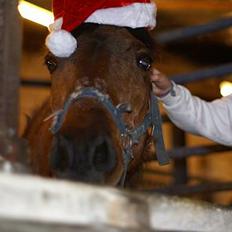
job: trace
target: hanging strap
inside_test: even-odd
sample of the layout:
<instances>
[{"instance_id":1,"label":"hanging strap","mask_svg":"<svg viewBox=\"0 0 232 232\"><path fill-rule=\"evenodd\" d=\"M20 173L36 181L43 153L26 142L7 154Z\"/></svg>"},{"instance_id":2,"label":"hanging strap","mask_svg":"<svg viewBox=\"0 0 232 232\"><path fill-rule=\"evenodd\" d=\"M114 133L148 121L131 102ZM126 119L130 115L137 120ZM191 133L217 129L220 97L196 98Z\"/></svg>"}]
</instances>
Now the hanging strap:
<instances>
[{"instance_id":1,"label":"hanging strap","mask_svg":"<svg viewBox=\"0 0 232 232\"><path fill-rule=\"evenodd\" d=\"M152 134L155 141L156 147L156 153L157 159L160 165L165 165L169 163L170 161L170 159L166 151L165 152L165 147L163 138L162 127L162 121L159 109L158 101L154 94L151 94L151 112L153 127L153 132Z\"/></svg>"}]
</instances>

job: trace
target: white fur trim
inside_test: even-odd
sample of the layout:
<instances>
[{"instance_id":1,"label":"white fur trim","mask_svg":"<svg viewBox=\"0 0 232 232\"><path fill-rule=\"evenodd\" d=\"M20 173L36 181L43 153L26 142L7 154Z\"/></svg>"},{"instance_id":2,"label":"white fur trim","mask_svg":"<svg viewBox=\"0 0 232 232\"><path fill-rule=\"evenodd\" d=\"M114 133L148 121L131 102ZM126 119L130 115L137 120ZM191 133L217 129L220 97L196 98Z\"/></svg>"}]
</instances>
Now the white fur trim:
<instances>
[{"instance_id":1,"label":"white fur trim","mask_svg":"<svg viewBox=\"0 0 232 232\"><path fill-rule=\"evenodd\" d=\"M54 30L47 36L46 41L46 45L48 48L55 56L60 57L68 57L72 54L73 54L77 47L77 41L72 35L72 34L65 30Z\"/></svg>"},{"instance_id":2,"label":"white fur trim","mask_svg":"<svg viewBox=\"0 0 232 232\"><path fill-rule=\"evenodd\" d=\"M85 22L112 25L129 27L133 28L148 27L153 29L156 25L156 13L157 9L155 3L135 3L130 5L122 7L118 7L102 9L97 10L93 14L89 16ZM72 34L65 30L61 30L63 22L63 18L59 18L53 24L49 26L51 32L48 36L46 40L46 45L53 54L58 57L69 57L75 51L77 47L77 43L76 39L72 35Z\"/></svg>"},{"instance_id":3,"label":"white fur trim","mask_svg":"<svg viewBox=\"0 0 232 232\"><path fill-rule=\"evenodd\" d=\"M106 9L100 9L96 11L91 15L89 16L85 22L103 24L120 26L124 26L134 28L145 27L149 27L153 29L156 25L156 13L157 9L155 4L153 3L133 3L133 4L123 7L108 8Z\"/></svg>"}]
</instances>

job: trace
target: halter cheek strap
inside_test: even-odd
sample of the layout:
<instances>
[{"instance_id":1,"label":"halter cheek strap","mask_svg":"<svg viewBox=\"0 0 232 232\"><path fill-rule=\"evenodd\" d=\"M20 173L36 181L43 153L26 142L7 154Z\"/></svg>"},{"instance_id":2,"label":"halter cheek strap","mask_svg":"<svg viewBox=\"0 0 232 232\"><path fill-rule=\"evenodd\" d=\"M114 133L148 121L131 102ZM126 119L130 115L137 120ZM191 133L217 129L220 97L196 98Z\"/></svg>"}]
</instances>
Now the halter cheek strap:
<instances>
[{"instance_id":1,"label":"halter cheek strap","mask_svg":"<svg viewBox=\"0 0 232 232\"><path fill-rule=\"evenodd\" d=\"M94 99L100 103L110 112L113 119L116 125L119 130L123 146L124 173L120 181L120 185L124 186L125 181L129 164L133 157L133 145L138 144L141 137L146 133L149 128L152 128L152 135L155 141L156 147L156 153L157 159L160 165L164 165L169 163L169 157L165 150L162 132L162 126L161 118L159 110L157 98L151 93L151 98L150 111L145 117L143 122L137 127L131 130L127 126L123 121L122 116L124 112L130 113L131 109L130 105L126 103L124 104L120 104L115 107L112 102L110 98L96 89L91 87L87 87L78 90L72 93L65 103L63 108L52 115L54 117L52 125L50 129L53 135L58 133L62 126L69 108L74 102L84 98L89 98Z\"/></svg>"}]
</instances>

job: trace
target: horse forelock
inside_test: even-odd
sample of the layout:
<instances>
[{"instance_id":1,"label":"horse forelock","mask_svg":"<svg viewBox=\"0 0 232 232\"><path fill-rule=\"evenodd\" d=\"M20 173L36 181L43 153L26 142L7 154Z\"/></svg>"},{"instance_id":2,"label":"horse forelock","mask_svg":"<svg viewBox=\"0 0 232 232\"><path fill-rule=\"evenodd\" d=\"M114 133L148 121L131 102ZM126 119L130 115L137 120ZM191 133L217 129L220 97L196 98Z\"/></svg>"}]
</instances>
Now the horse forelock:
<instances>
[{"instance_id":1,"label":"horse forelock","mask_svg":"<svg viewBox=\"0 0 232 232\"><path fill-rule=\"evenodd\" d=\"M124 27L130 34L144 44L148 49L153 50L154 50L155 45L154 40L151 35L147 29L148 28L135 28L135 29L127 27ZM89 23L84 23L82 24L72 31L72 35L76 38L78 39L78 37L82 34L86 32L93 32L97 29L102 26L101 24ZM114 26L115 28L119 28L120 27Z\"/></svg>"}]
</instances>

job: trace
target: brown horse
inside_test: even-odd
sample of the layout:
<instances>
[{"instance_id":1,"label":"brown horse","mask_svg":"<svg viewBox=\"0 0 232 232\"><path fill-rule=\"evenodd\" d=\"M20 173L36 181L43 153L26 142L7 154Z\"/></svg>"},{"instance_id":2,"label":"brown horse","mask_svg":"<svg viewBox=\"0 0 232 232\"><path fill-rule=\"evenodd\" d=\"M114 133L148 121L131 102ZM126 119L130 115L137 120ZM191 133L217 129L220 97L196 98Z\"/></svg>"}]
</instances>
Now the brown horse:
<instances>
[{"instance_id":1,"label":"brown horse","mask_svg":"<svg viewBox=\"0 0 232 232\"><path fill-rule=\"evenodd\" d=\"M148 113L150 108L150 98L151 86L149 78L149 71L152 65L154 58L153 42L146 29L132 29L120 27L92 24L84 24L71 33L78 39L78 49L68 58L58 58L49 53L45 58L45 62L51 74L51 81L52 85L50 97L34 115L29 126L26 130L25 135L29 142L31 152L29 158L30 164L34 173L45 176L50 176L94 183L100 183L116 185L125 177L125 143L130 144L130 140L126 139L122 143L122 134L117 125L122 121L126 124L126 130L134 129L140 124ZM151 136L151 130L147 129L145 134L138 139L137 143L133 145L130 156L134 159L129 163L127 182L131 178L138 166L154 152ZM92 89L89 94L97 95L93 98L89 97L82 97L77 100L82 88ZM114 119L117 110L122 112L122 120L118 123ZM102 101L110 108L112 112L102 105Z\"/></svg>"}]
</instances>

